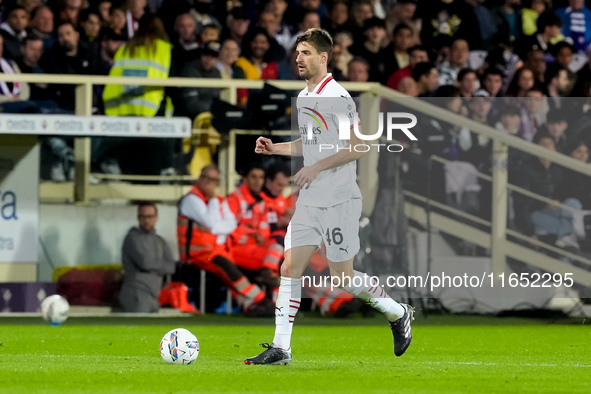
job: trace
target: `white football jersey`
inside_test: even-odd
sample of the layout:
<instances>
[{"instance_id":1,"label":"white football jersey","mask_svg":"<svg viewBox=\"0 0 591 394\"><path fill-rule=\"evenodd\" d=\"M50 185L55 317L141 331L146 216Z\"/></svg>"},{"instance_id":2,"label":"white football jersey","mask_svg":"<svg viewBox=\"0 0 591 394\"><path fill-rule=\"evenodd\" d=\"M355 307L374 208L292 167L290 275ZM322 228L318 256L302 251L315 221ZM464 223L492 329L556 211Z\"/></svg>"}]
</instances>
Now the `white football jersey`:
<instances>
[{"instance_id":1,"label":"white football jersey","mask_svg":"<svg viewBox=\"0 0 591 394\"><path fill-rule=\"evenodd\" d=\"M336 113L344 114L349 123L347 127L352 132L351 128L356 118L356 105L350 95L329 73L310 93L307 87L300 92L297 99L297 108L298 126L302 142L304 166L309 166L327 157L334 155L341 149L348 145L348 141L339 139L339 125ZM361 193L356 181L356 160L342 166L323 171L312 183L308 189L301 189L298 198L298 203L314 207L329 207L343 203L354 198L361 198ZM312 127L312 132L310 137L308 131Z\"/></svg>"}]
</instances>

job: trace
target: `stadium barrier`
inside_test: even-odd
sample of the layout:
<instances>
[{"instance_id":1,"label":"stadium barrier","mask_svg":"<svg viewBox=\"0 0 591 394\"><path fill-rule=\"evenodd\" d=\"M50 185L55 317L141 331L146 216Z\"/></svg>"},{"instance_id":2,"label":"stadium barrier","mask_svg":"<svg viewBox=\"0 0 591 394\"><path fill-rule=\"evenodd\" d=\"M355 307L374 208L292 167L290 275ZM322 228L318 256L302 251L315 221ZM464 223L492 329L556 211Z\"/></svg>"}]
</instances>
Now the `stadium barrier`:
<instances>
[{"instance_id":1,"label":"stadium barrier","mask_svg":"<svg viewBox=\"0 0 591 394\"><path fill-rule=\"evenodd\" d=\"M488 138L493 141L494 162L492 178L492 218L490 234L451 218L435 213L431 213L433 225L438 228L445 228L447 232L490 249L492 254L492 267L495 274L505 272L507 256L518 259L545 270L558 273L573 272L575 281L588 287L591 283L591 273L571 265L557 261L541 253L507 239L507 234L524 239L522 235L507 228L507 192L510 188L507 177L507 153L509 147L533 155L543 156L555 163L591 177L591 169L585 164L559 153L550 151L521 139L500 133L491 127L417 99L411 98L376 83L353 83L347 82L342 84L347 90L374 97L382 97L411 109L454 125L468 127L470 131ZM92 89L94 85L117 84L174 87L200 87L221 89L219 97L230 103L236 104L238 88L261 89L265 81L172 78L160 80L130 77L116 77L68 75L17 74L0 74L0 80L13 82L44 83L55 83L76 85L76 115L92 115ZM133 185L114 183L102 185L89 185L90 167L90 138L84 137L75 139L76 174L75 183L63 185L41 184L40 191L41 199L72 199L77 202L86 202L91 199L117 198L140 199L149 194L154 200L173 201L181 197L188 187L164 185ZM371 211L377 187L376 169L378 155L374 152L364 156L359 162L359 185L364 194L364 214ZM232 173L229 138L224 138L219 154L219 165L225 180L221 186L222 192L228 192L236 175ZM372 114L380 111L377 107L370 108L362 106L359 110L364 130L374 130L378 128L377 119ZM426 215L423 207L407 202L406 207L407 214L420 222L426 222ZM302 81L266 81L284 90L302 90ZM443 206L449 213L458 214L452 208ZM167 180L187 181L182 178L171 177Z\"/></svg>"}]
</instances>

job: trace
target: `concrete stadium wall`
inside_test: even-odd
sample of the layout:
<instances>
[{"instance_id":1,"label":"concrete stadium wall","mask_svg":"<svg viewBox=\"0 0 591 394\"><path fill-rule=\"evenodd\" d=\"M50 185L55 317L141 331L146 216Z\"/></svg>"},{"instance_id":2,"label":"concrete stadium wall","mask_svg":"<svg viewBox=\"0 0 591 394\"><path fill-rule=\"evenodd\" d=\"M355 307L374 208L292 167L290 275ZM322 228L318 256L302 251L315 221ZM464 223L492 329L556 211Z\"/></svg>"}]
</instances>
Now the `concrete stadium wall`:
<instances>
[{"instance_id":1,"label":"concrete stadium wall","mask_svg":"<svg viewBox=\"0 0 591 394\"><path fill-rule=\"evenodd\" d=\"M39 204L39 248L38 281L51 281L52 266L70 266L92 264L120 264L123 239L131 227L137 225L137 207L132 205L118 205L78 206L70 204ZM158 205L159 219L156 225L156 232L166 239L175 257L179 257L176 242L176 205Z\"/></svg>"}]
</instances>

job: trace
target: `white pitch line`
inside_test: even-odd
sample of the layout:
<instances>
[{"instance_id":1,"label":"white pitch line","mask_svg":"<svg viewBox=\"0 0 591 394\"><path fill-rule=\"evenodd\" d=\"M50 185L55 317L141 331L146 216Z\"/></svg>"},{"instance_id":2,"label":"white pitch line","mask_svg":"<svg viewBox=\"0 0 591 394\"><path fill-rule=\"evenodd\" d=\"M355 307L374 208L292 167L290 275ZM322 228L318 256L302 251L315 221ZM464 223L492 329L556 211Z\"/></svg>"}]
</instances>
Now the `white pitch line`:
<instances>
[{"instance_id":1,"label":"white pitch line","mask_svg":"<svg viewBox=\"0 0 591 394\"><path fill-rule=\"evenodd\" d=\"M477 362L460 362L448 361L444 362L432 361L422 361L421 364L435 364L464 365L487 366L514 366L518 367L521 366L538 367L551 368L561 367L572 368L591 368L591 365L585 364L560 364L538 363L523 363L519 364L515 363L503 363Z\"/></svg>"}]
</instances>

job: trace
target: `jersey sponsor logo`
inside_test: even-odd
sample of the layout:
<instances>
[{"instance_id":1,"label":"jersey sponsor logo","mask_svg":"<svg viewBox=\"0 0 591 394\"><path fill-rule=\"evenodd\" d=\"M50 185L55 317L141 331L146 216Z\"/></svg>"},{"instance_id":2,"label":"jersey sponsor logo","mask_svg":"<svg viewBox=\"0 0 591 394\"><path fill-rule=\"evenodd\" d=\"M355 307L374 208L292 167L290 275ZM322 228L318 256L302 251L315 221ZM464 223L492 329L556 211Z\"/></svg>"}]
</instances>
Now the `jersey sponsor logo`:
<instances>
[{"instance_id":1,"label":"jersey sponsor logo","mask_svg":"<svg viewBox=\"0 0 591 394\"><path fill-rule=\"evenodd\" d=\"M302 112L305 114L311 117L316 121L320 128L321 129L322 129L322 125L324 125L326 131L328 128L327 123L323 116L317 111L313 109L308 107L304 107L304 109L309 111L313 113L306 112Z\"/></svg>"}]
</instances>

